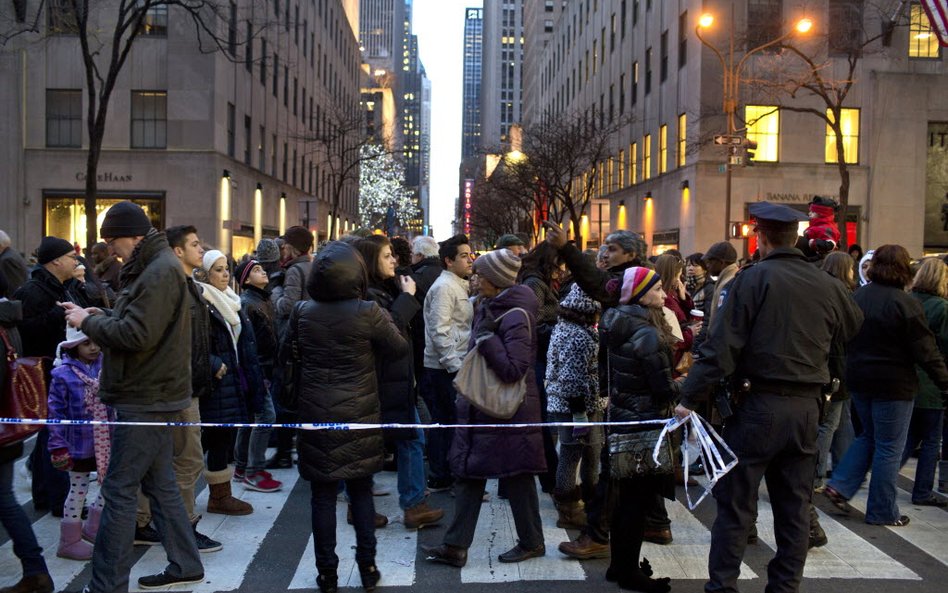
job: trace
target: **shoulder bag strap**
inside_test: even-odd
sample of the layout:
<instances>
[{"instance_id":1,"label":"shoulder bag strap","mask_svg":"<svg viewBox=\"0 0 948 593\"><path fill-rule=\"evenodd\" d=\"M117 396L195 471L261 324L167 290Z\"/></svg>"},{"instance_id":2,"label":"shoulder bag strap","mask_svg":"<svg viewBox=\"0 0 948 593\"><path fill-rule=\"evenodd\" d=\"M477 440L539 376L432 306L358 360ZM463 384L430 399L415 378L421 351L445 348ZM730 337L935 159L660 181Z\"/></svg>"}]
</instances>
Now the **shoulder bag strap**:
<instances>
[{"instance_id":1,"label":"shoulder bag strap","mask_svg":"<svg viewBox=\"0 0 948 593\"><path fill-rule=\"evenodd\" d=\"M0 338L5 346L8 361L11 362L15 361L17 359L18 355L11 342L10 342L8 334L4 328L0 327Z\"/></svg>"},{"instance_id":2,"label":"shoulder bag strap","mask_svg":"<svg viewBox=\"0 0 948 593\"><path fill-rule=\"evenodd\" d=\"M528 327L528 331L532 336L532 327L529 314L525 309L518 307L514 307L505 312L499 316L495 318L495 321L500 321L504 317L513 312L518 311L524 314L527 322Z\"/></svg>"}]
</instances>

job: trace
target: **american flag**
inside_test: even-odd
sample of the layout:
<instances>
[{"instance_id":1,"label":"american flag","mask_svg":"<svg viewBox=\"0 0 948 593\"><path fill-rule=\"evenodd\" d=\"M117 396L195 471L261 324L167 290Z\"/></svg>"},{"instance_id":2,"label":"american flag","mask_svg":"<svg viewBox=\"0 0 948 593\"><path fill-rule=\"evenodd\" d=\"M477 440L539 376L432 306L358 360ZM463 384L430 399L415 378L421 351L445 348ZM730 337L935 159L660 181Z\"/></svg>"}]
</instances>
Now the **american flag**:
<instances>
[{"instance_id":1,"label":"american flag","mask_svg":"<svg viewBox=\"0 0 948 593\"><path fill-rule=\"evenodd\" d=\"M932 28L937 36L941 46L948 47L948 0L922 0L921 4L924 8L929 18Z\"/></svg>"}]
</instances>

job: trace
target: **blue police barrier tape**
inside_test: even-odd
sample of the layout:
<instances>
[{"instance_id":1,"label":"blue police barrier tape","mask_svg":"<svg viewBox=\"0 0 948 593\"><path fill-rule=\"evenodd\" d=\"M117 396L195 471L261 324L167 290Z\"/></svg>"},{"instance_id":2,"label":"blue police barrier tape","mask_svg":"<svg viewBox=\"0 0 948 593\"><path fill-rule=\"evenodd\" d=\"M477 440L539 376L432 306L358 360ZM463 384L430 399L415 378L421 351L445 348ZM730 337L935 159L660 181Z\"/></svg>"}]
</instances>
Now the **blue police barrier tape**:
<instances>
[{"instance_id":1,"label":"blue police barrier tape","mask_svg":"<svg viewBox=\"0 0 948 593\"><path fill-rule=\"evenodd\" d=\"M554 422L478 424L370 423L221 423L199 422L157 421L110 421L55 419L35 419L11 417L0 417L0 424L43 425L85 426L104 425L190 427L190 426L224 428L290 428L308 430L366 430L391 429L493 428L571 427L617 426L622 427L649 425L667 425L675 419L614 422Z\"/></svg>"}]
</instances>

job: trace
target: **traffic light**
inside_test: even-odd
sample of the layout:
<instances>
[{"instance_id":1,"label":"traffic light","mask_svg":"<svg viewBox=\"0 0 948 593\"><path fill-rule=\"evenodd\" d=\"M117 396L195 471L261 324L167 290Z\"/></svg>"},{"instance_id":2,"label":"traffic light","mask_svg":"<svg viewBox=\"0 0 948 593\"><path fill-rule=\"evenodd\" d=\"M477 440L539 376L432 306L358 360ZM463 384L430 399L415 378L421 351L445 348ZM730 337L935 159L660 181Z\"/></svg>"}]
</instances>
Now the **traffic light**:
<instances>
[{"instance_id":1,"label":"traffic light","mask_svg":"<svg viewBox=\"0 0 948 593\"><path fill-rule=\"evenodd\" d=\"M752 140L746 139L744 143L745 154L744 155L744 164L748 166L752 166L754 164L755 152L758 146L757 142Z\"/></svg>"},{"instance_id":2,"label":"traffic light","mask_svg":"<svg viewBox=\"0 0 948 593\"><path fill-rule=\"evenodd\" d=\"M741 221L731 222L730 229L730 236L734 239L746 239L752 235L754 226L751 222Z\"/></svg>"}]
</instances>

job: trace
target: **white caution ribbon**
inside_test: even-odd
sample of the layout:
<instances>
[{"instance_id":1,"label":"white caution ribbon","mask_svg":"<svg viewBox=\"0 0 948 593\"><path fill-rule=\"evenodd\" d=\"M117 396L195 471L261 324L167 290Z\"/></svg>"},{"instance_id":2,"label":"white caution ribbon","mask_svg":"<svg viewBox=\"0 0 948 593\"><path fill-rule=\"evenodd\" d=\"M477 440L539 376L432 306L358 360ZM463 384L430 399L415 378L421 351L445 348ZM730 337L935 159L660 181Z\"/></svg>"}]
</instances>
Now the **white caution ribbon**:
<instances>
[{"instance_id":1,"label":"white caution ribbon","mask_svg":"<svg viewBox=\"0 0 948 593\"><path fill-rule=\"evenodd\" d=\"M694 510L712 491L716 483L738 463L737 457L724 440L704 418L694 412L683 418L673 417L666 422L653 452L653 458L657 464L660 446L666 434L673 432L679 428L683 428L682 450L683 458L684 488L689 509ZM700 485L704 491L696 501L692 500L691 493L688 486L690 465L699 458L702 463L703 471L709 483Z\"/></svg>"}]
</instances>

